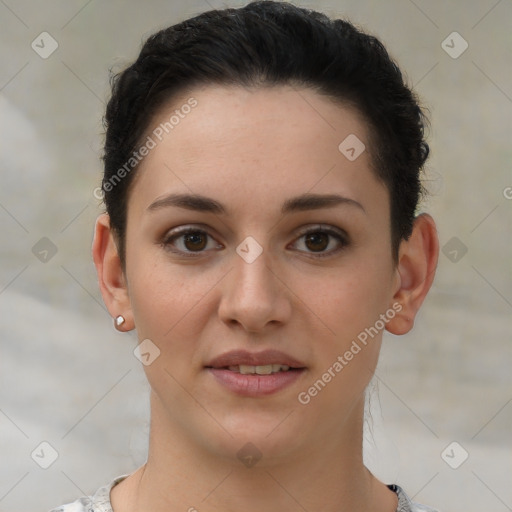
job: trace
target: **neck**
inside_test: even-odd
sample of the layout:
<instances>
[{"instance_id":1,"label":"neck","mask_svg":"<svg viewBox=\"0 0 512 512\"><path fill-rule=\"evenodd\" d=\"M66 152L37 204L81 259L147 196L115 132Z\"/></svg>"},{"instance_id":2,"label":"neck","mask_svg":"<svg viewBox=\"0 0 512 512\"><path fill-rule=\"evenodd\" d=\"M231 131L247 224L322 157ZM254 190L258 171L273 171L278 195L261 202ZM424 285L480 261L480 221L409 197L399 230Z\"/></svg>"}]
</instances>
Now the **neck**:
<instances>
[{"instance_id":1,"label":"neck","mask_svg":"<svg viewBox=\"0 0 512 512\"><path fill-rule=\"evenodd\" d=\"M118 497L118 506L114 506L115 511L160 512L178 511L201 512L232 512L242 510L249 512L264 510L268 512L305 510L311 512L322 510L323 512L374 511L396 511L396 496L370 474L362 461L362 424L364 401L355 407L353 413L357 421L347 420L345 429L328 439L324 436L315 444L280 457L271 457L266 454L252 467L245 466L236 456L220 457L188 437L187 433L166 421L165 415L152 396L152 413L149 455L147 463L129 478L123 493L124 499Z\"/></svg>"}]
</instances>

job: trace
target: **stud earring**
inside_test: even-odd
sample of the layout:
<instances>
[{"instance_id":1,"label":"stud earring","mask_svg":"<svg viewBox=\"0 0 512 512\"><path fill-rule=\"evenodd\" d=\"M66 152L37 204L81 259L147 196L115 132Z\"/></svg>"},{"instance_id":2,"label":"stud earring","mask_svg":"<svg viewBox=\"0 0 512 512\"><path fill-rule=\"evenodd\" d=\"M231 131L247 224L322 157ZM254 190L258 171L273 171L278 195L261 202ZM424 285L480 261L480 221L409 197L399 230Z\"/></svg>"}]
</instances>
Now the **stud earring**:
<instances>
[{"instance_id":1,"label":"stud earring","mask_svg":"<svg viewBox=\"0 0 512 512\"><path fill-rule=\"evenodd\" d=\"M125 321L125 319L122 315L118 315L115 319L115 324L116 328L120 327Z\"/></svg>"}]
</instances>

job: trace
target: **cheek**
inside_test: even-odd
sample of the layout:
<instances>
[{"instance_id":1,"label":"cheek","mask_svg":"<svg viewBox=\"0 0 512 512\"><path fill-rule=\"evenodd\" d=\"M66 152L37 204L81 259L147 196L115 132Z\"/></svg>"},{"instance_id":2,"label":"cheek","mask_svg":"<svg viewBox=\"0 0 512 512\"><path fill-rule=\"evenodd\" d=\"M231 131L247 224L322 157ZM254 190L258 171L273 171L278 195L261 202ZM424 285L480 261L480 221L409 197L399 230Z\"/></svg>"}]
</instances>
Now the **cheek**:
<instances>
[{"instance_id":1,"label":"cheek","mask_svg":"<svg viewBox=\"0 0 512 512\"><path fill-rule=\"evenodd\" d=\"M212 315L211 297L215 294L215 288L223 274L222 269L208 270L192 266L172 264L163 255L145 254L141 251L139 256L133 258L127 275L130 285L130 300L139 339L150 339L161 351L161 362L165 361L167 366L179 367L180 374L184 363L189 361L192 365L199 364L198 349L208 322Z\"/></svg>"},{"instance_id":2,"label":"cheek","mask_svg":"<svg viewBox=\"0 0 512 512\"><path fill-rule=\"evenodd\" d=\"M157 347L153 353L157 355L151 363L143 367L152 389L169 410L176 407L183 413L192 407L182 386L189 382L191 371L197 363L198 346L205 320L199 317L206 313L202 307L202 290L210 288L207 278L196 277L193 281L184 273L171 268L154 265L148 268L142 264L138 267L134 266L130 290L130 298L138 337L140 341L148 339Z\"/></svg>"},{"instance_id":3,"label":"cheek","mask_svg":"<svg viewBox=\"0 0 512 512\"><path fill-rule=\"evenodd\" d=\"M312 310L329 330L323 329L325 333L324 339L331 339L334 347L341 349L357 337L359 333L374 325L380 314L384 313L389 304L391 275L384 265L371 263L360 257L359 261L329 273L328 278L320 279L302 278L300 297L310 297L305 301Z\"/></svg>"},{"instance_id":4,"label":"cheek","mask_svg":"<svg viewBox=\"0 0 512 512\"><path fill-rule=\"evenodd\" d=\"M321 414L326 410L332 410L333 414L345 412L360 399L372 377L378 361L384 324L379 315L385 314L389 306L392 273L391 261L384 258L378 259L368 253L368 257L360 254L357 259L329 274L329 279L321 279L301 278L301 297L309 297L308 306L322 321L314 324L327 326L317 331L320 336L313 332L316 342L316 363L305 388L305 400L310 399L316 414Z\"/></svg>"},{"instance_id":5,"label":"cheek","mask_svg":"<svg viewBox=\"0 0 512 512\"><path fill-rule=\"evenodd\" d=\"M305 382L297 401L306 407L305 413L314 418L330 416L333 424L338 424L346 419L347 414L364 397L364 392L372 377L379 358L382 335L381 325L374 326L386 308L388 297L383 287L379 287L378 275L368 272L367 266L364 273L355 272L348 276L341 275L335 279L331 279L326 286L315 294L309 305L318 315L329 329L322 329L322 336L316 336L315 364L311 371L311 377Z\"/></svg>"}]
</instances>

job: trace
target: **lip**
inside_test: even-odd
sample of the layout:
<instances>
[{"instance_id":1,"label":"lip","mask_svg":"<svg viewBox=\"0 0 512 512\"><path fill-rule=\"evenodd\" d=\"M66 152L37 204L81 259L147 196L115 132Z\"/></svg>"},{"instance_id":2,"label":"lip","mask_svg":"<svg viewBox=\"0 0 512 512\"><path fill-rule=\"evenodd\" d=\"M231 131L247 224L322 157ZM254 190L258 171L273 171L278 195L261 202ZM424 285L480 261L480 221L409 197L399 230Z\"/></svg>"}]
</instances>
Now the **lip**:
<instances>
[{"instance_id":1,"label":"lip","mask_svg":"<svg viewBox=\"0 0 512 512\"><path fill-rule=\"evenodd\" d=\"M244 350L234 350L220 355L209 362L205 367L216 369L228 368L230 366L248 365L253 366L257 366L273 364L277 364L286 365L292 368L305 368L305 364L289 355L277 350L267 350L259 352L251 352Z\"/></svg>"},{"instance_id":2,"label":"lip","mask_svg":"<svg viewBox=\"0 0 512 512\"><path fill-rule=\"evenodd\" d=\"M270 395L278 392L290 386L300 378L306 370L302 369L289 370L285 372L279 372L268 375L246 374L242 374L225 369L206 368L223 387L239 395L249 397L260 397Z\"/></svg>"},{"instance_id":3,"label":"lip","mask_svg":"<svg viewBox=\"0 0 512 512\"><path fill-rule=\"evenodd\" d=\"M255 353L242 350L236 350L221 355L213 359L205 368L223 387L238 395L249 397L258 397L267 396L278 392L290 386L298 380L306 370L305 365L298 360L282 352L275 350L267 350ZM237 366L242 365L259 366L277 364L286 365L291 368L287 371L282 371L268 375L248 374L242 374L228 369L229 366Z\"/></svg>"}]
</instances>

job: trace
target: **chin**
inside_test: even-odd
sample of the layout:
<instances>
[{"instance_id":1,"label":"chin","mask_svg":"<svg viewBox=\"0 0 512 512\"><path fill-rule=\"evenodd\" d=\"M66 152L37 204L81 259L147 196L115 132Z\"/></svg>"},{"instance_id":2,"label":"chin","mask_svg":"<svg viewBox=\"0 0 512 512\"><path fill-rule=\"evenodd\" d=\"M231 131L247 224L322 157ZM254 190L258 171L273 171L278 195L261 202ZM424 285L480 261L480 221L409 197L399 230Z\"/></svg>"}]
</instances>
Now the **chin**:
<instances>
[{"instance_id":1,"label":"chin","mask_svg":"<svg viewBox=\"0 0 512 512\"><path fill-rule=\"evenodd\" d=\"M281 410L279 414L254 410L244 414L232 412L229 416L223 419L222 424L231 436L224 432L217 431L217 436L213 433L204 440L210 445L210 449L220 456L235 457L241 460L245 456L262 459L260 466L285 456L297 449L304 443L308 436L308 431L303 422L298 422L291 410Z\"/></svg>"}]
</instances>

